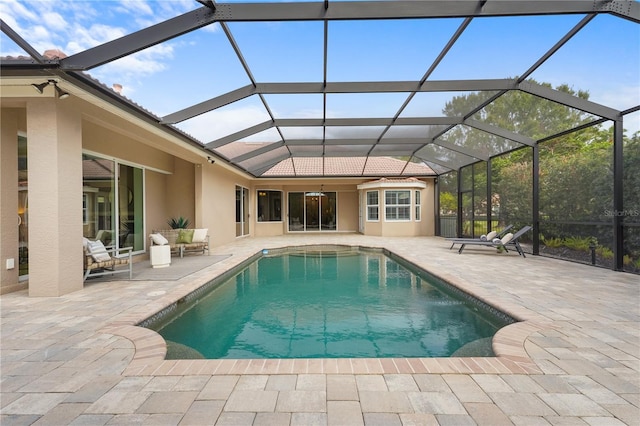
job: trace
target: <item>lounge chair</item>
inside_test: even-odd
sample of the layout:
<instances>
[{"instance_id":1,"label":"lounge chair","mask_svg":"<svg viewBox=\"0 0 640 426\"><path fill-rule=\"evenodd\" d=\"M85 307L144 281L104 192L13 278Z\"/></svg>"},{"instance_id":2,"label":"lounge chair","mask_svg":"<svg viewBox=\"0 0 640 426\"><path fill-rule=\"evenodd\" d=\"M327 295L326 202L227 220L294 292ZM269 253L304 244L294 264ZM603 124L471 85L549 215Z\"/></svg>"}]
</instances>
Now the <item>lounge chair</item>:
<instances>
[{"instance_id":1,"label":"lounge chair","mask_svg":"<svg viewBox=\"0 0 640 426\"><path fill-rule=\"evenodd\" d=\"M512 246L515 247L519 254L526 257L524 252L521 247L518 241L520 237L530 230L533 227L529 226L525 226L514 234L508 233L500 239L496 238L491 241L479 241L481 240L463 242L460 247L458 251L461 254L465 246L470 245L481 245L498 248L502 248L508 253L508 246Z\"/></svg>"},{"instance_id":2,"label":"lounge chair","mask_svg":"<svg viewBox=\"0 0 640 426\"><path fill-rule=\"evenodd\" d=\"M455 244L460 244L471 241L472 242L476 241L491 242L496 238L502 238L514 225L508 225L503 229L499 232L493 231L489 232L486 236L484 235L478 238L448 238L445 240L453 242L450 248L451 250Z\"/></svg>"}]
</instances>

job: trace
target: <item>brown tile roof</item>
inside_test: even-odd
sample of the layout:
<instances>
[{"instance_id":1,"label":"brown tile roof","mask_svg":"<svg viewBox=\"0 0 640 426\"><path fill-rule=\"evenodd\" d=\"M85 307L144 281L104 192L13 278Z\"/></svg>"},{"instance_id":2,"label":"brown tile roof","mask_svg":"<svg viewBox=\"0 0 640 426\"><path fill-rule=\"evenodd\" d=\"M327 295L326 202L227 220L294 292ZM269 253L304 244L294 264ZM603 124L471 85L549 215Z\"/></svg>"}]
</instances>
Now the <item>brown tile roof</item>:
<instances>
[{"instance_id":1,"label":"brown tile roof","mask_svg":"<svg viewBox=\"0 0 640 426\"><path fill-rule=\"evenodd\" d=\"M281 177L326 176L435 176L436 174L431 168L423 164L415 163L408 163L404 160L389 157L337 157L299 157L291 159L285 159L274 166L261 176L268 177L283 176Z\"/></svg>"}]
</instances>

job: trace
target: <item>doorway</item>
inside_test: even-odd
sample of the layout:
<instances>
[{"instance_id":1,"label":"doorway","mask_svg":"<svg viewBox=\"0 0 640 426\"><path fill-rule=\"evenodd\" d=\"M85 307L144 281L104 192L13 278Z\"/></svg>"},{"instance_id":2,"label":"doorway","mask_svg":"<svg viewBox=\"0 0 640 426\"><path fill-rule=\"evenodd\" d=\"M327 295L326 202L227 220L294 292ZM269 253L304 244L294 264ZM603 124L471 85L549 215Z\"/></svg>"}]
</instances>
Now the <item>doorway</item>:
<instances>
[{"instance_id":1,"label":"doorway","mask_svg":"<svg viewBox=\"0 0 640 426\"><path fill-rule=\"evenodd\" d=\"M249 234L249 193L248 189L240 186L235 186L236 198L236 237L244 236Z\"/></svg>"},{"instance_id":2,"label":"doorway","mask_svg":"<svg viewBox=\"0 0 640 426\"><path fill-rule=\"evenodd\" d=\"M337 192L290 192L288 195L288 203L289 215L288 226L290 232L307 231L335 231L337 228Z\"/></svg>"}]
</instances>

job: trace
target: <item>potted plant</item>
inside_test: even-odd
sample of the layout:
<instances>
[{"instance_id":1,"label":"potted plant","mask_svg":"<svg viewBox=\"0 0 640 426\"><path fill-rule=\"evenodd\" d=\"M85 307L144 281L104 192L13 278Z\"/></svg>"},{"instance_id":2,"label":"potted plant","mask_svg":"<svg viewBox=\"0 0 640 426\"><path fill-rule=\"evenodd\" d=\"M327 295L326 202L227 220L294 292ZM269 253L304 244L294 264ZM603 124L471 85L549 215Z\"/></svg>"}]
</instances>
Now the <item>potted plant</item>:
<instances>
[{"instance_id":1,"label":"potted plant","mask_svg":"<svg viewBox=\"0 0 640 426\"><path fill-rule=\"evenodd\" d=\"M167 222L171 229L187 229L190 224L190 220L180 216L181 217L174 218L170 218Z\"/></svg>"}]
</instances>

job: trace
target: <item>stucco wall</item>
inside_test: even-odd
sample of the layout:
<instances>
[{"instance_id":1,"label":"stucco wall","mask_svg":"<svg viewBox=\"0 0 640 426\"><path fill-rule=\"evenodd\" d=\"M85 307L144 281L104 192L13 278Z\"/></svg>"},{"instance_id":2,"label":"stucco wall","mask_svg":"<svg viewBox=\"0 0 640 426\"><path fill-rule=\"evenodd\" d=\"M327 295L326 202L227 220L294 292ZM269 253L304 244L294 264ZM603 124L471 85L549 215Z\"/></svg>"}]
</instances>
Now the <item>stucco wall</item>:
<instances>
[{"instance_id":1,"label":"stucco wall","mask_svg":"<svg viewBox=\"0 0 640 426\"><path fill-rule=\"evenodd\" d=\"M170 173L174 171L174 157L157 149L142 143L140 141L129 136L99 125L91 121L84 120L82 129L83 149L135 164L153 168Z\"/></svg>"},{"instance_id":2,"label":"stucco wall","mask_svg":"<svg viewBox=\"0 0 640 426\"><path fill-rule=\"evenodd\" d=\"M168 216L164 218L165 228L167 220L173 217L179 217L181 216L190 220L191 226L195 226L195 168L194 164L175 157L173 159L173 174L167 176L165 192L166 208Z\"/></svg>"},{"instance_id":3,"label":"stucco wall","mask_svg":"<svg viewBox=\"0 0 640 426\"><path fill-rule=\"evenodd\" d=\"M235 190L236 184L250 189L250 181L218 165L203 164L201 175L202 186L201 191L202 217L200 227L209 229L210 242L212 246L217 246L234 241L236 237L235 216ZM250 233L253 232L253 225L250 221ZM250 210L254 205L250 200ZM255 216L252 212L250 220Z\"/></svg>"},{"instance_id":4,"label":"stucco wall","mask_svg":"<svg viewBox=\"0 0 640 426\"><path fill-rule=\"evenodd\" d=\"M364 211L364 235L386 236L390 237L395 236L431 236L435 235L435 215L434 210L435 206L434 193L435 184L433 179L425 179L420 181L427 183L425 188L418 188L400 187L396 188L389 186L382 188L372 188L363 190L362 192ZM385 220L384 190L394 190L392 189L409 190L412 192L411 203L411 220L407 221L389 221ZM378 191L379 195L379 220L375 221L366 221L366 202L365 193L368 191ZM419 190L421 194L421 217L420 221L415 221L415 200L414 191ZM391 185L389 182L384 185Z\"/></svg>"},{"instance_id":5,"label":"stucco wall","mask_svg":"<svg viewBox=\"0 0 640 426\"><path fill-rule=\"evenodd\" d=\"M155 229L167 229L167 219L170 215L168 210L167 195L167 183L168 175L157 172L148 169L145 174L145 204L146 218L145 222L147 235Z\"/></svg>"}]
</instances>

